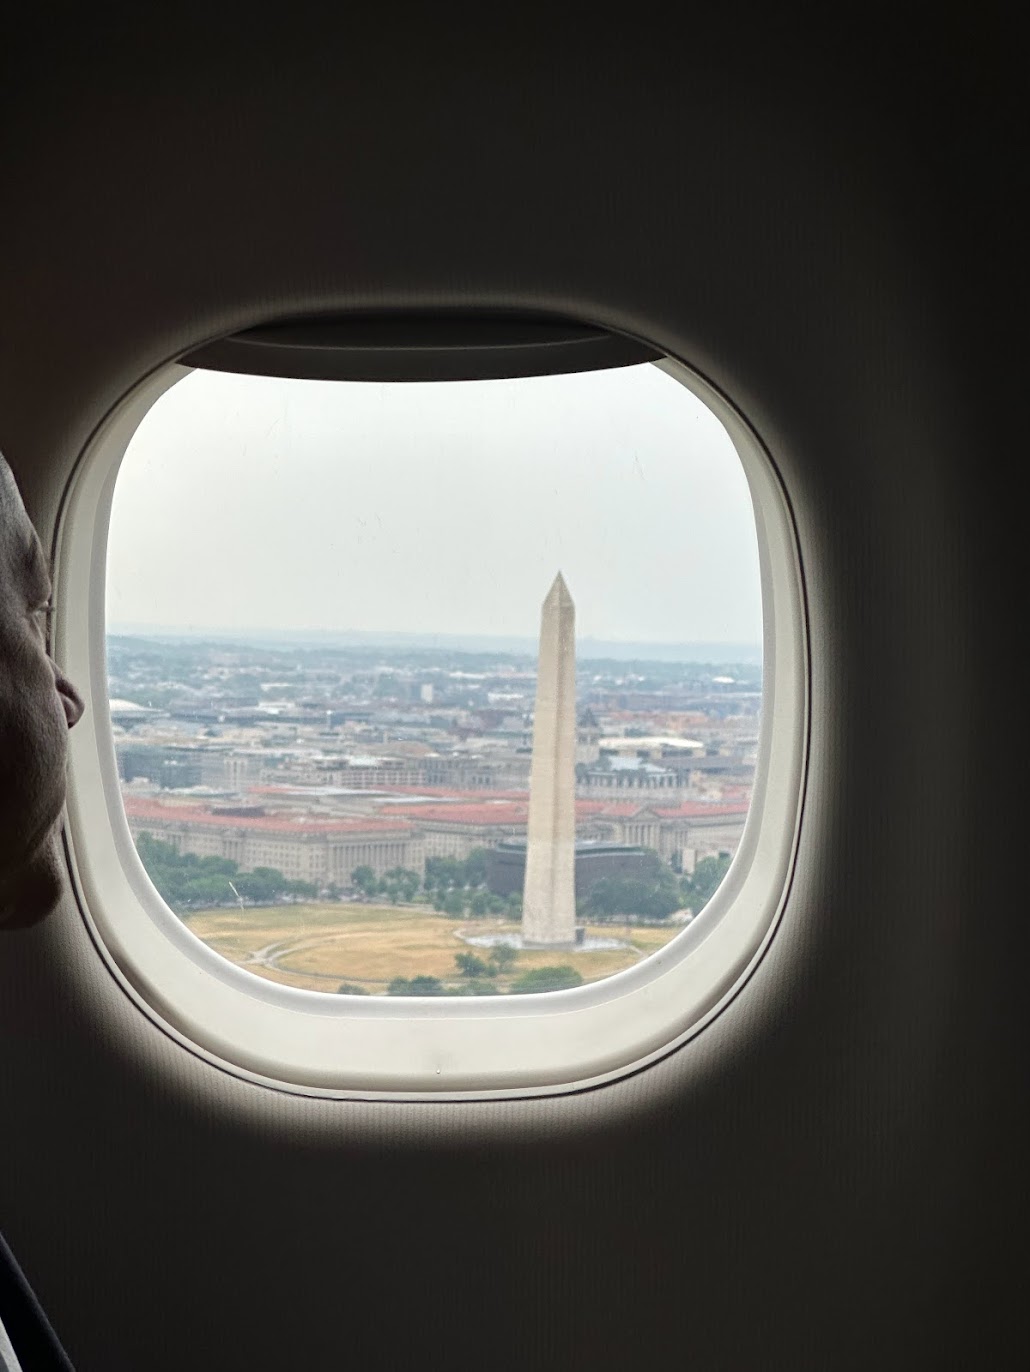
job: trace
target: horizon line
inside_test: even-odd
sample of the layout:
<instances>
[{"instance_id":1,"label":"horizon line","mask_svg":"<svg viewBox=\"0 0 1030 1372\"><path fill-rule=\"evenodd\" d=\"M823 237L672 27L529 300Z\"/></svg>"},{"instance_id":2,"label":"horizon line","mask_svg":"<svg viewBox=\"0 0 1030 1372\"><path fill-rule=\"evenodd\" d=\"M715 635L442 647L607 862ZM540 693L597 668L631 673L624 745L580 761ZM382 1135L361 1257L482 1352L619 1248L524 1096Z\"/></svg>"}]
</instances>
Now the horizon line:
<instances>
[{"instance_id":1,"label":"horizon line","mask_svg":"<svg viewBox=\"0 0 1030 1372\"><path fill-rule=\"evenodd\" d=\"M371 643L400 639L427 641L434 640L477 640L497 642L523 642L536 645L539 636L529 633L494 633L470 631L323 629L310 628L290 629L263 627L238 627L154 624L130 621L125 623L111 623L106 626L107 636L142 637L149 636L259 638L313 638L360 639ZM762 651L762 640L689 638L677 639L628 639L596 635L576 635L579 643L603 643L626 647L635 646L665 648L700 645L723 648L746 648L753 651Z\"/></svg>"}]
</instances>

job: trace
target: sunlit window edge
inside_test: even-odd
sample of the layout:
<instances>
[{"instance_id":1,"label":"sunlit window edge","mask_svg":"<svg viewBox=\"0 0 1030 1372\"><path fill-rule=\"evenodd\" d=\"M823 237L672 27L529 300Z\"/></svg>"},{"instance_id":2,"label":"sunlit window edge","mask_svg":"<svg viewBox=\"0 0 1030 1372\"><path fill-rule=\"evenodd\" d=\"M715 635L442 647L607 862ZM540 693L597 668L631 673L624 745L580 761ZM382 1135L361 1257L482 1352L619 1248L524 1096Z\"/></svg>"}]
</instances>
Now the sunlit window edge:
<instances>
[{"instance_id":1,"label":"sunlit window edge","mask_svg":"<svg viewBox=\"0 0 1030 1372\"><path fill-rule=\"evenodd\" d=\"M107 698L105 583L108 526L117 471L134 431L157 398L191 371L173 364L141 383L104 422L82 454L63 506L55 546L54 653L87 697L87 715L71 736L66 848L82 915L105 962L139 1007L183 1044L229 1070L276 1087L334 1096L421 1098L521 1095L583 1088L639 1068L695 1034L744 982L776 925L789 879L802 797L807 731L807 648L800 565L789 507L773 466L750 428L722 397L684 365L670 360L655 364L693 392L723 422L742 462L754 504L762 581L764 651L762 725L751 807L729 873L702 914L658 952L630 969L572 990L514 997L418 999L336 996L291 988L256 977L222 958L189 931L158 896L136 853L121 800Z\"/></svg>"}]
</instances>

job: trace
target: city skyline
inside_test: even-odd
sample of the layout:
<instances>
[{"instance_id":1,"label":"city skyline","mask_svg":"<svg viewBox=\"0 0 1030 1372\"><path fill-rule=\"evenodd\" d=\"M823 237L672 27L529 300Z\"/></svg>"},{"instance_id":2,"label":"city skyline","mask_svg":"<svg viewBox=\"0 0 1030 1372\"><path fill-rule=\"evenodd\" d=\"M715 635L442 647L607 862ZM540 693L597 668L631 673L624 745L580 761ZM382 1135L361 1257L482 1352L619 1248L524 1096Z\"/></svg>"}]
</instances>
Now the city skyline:
<instances>
[{"instance_id":1,"label":"city skyline","mask_svg":"<svg viewBox=\"0 0 1030 1372\"><path fill-rule=\"evenodd\" d=\"M227 646L265 648L358 649L405 652L449 652L485 656L492 654L536 658L537 640L533 638L483 634L444 634L304 629L294 630L259 627L241 630L223 626L201 627L141 624L107 625L108 638L175 643L223 643ZM762 644L726 642L691 643L624 641L577 637L577 659L585 662L610 660L681 664L721 662L753 666L762 664Z\"/></svg>"},{"instance_id":2,"label":"city skyline","mask_svg":"<svg viewBox=\"0 0 1030 1372\"><path fill-rule=\"evenodd\" d=\"M162 898L215 951L253 972L308 990L389 995L517 993L556 989L613 974L666 945L718 880L737 845L748 813L760 725L760 668L724 676L715 668L659 666L644 676L608 662L582 673L574 663L575 604L560 574L540 607L539 663L375 655L112 638L109 643L110 708L124 813L144 865ZM497 947L511 953L505 964L491 960Z\"/></svg>"}]
</instances>

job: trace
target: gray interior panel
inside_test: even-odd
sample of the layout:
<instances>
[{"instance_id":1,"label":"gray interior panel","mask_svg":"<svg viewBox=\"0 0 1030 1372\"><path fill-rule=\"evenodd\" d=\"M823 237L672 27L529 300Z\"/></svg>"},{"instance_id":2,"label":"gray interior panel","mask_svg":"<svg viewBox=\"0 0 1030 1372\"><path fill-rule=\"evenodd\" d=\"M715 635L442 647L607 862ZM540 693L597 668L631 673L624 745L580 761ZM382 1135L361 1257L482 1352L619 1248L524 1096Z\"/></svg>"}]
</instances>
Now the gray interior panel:
<instances>
[{"instance_id":1,"label":"gray interior panel","mask_svg":"<svg viewBox=\"0 0 1030 1372\"><path fill-rule=\"evenodd\" d=\"M810 602L812 735L798 858L785 914L752 980L716 1020L674 1054L617 1083L555 1098L434 1103L327 1101L247 1083L190 1053L142 1015L109 975L71 898L38 930L0 936L0 1224L80 1372L164 1372L232 1368L850 1369L1020 1366L1026 1275L1026 886L1022 846L1021 533L1009 470L1026 443L1013 437L1025 219L1012 190L1026 161L1011 116L1022 74L1001 14L980 8L964 28L941 12L923 35L820 32L797 5L741 29L714 19L672 32L659 15L466 26L284 14L235 24L169 11L105 42L92 16L13 33L4 56L0 297L0 440L46 543L79 453L102 418L142 376L201 345L281 319L389 311L515 311L582 320L680 357L740 407L770 451L792 502Z\"/></svg>"}]
</instances>

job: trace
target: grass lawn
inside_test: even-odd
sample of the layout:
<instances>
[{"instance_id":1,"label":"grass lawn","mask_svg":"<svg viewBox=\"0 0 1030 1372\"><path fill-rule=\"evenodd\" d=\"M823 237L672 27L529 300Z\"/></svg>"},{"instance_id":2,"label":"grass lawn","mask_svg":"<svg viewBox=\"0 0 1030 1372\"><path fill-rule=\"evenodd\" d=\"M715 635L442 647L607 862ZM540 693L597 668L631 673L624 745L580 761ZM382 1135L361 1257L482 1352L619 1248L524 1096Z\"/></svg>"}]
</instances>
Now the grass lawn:
<instances>
[{"instance_id":1,"label":"grass lawn","mask_svg":"<svg viewBox=\"0 0 1030 1372\"><path fill-rule=\"evenodd\" d=\"M262 977L301 988L335 992L341 981L357 984L372 994L384 993L392 978L428 975L450 982L460 981L454 955L470 951L485 961L490 949L467 944L461 936L518 932L518 924L495 918L457 920L439 914L427 907L397 907L350 904L306 904L253 909L201 911L186 918L187 927L218 953ZM520 950L511 973L494 979L499 991L507 990L513 979L531 968L557 964L572 964L589 983L624 969L667 944L680 928L604 926L587 926L587 935L624 940L628 947L611 950Z\"/></svg>"}]
</instances>

